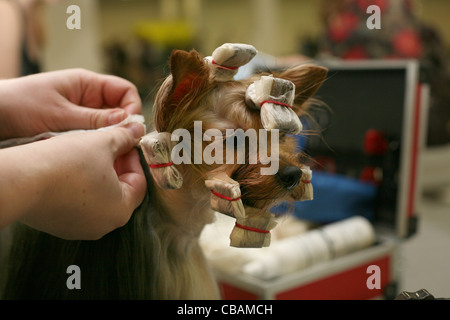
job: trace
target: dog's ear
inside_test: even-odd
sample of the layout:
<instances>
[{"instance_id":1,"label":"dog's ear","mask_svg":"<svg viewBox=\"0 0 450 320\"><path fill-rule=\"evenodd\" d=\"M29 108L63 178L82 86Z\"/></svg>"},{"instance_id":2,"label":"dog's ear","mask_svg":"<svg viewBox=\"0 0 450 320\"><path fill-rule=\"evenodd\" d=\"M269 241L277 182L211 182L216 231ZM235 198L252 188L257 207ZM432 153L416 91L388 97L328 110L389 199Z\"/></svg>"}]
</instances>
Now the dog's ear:
<instances>
[{"instance_id":1,"label":"dog's ear","mask_svg":"<svg viewBox=\"0 0 450 320\"><path fill-rule=\"evenodd\" d=\"M188 102L199 96L201 91L205 89L208 85L209 75L209 69L203 57L195 50L188 52L180 50L175 50L171 52L170 63L171 74L166 80L159 91L155 100L155 127L159 132L170 131L176 128L171 128L170 123L177 115L180 115L189 104Z\"/></svg>"},{"instance_id":2,"label":"dog's ear","mask_svg":"<svg viewBox=\"0 0 450 320\"><path fill-rule=\"evenodd\" d=\"M296 88L293 109L298 115L302 114L306 107L305 102L313 96L317 91L326 79L328 73L328 69L324 67L308 64L304 64L286 70L274 76L288 80L294 83Z\"/></svg>"}]
</instances>

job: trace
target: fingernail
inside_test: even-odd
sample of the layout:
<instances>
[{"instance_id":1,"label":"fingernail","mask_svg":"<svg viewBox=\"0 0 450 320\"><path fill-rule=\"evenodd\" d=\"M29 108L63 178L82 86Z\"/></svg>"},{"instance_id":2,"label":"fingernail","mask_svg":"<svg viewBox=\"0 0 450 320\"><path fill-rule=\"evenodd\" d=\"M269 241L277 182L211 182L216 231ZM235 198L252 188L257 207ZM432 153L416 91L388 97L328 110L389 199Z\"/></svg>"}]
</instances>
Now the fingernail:
<instances>
[{"instance_id":1,"label":"fingernail","mask_svg":"<svg viewBox=\"0 0 450 320\"><path fill-rule=\"evenodd\" d=\"M139 138L143 136L145 133L145 127L143 124L137 123L132 123L125 127L129 130L130 130L135 138Z\"/></svg>"},{"instance_id":2,"label":"fingernail","mask_svg":"<svg viewBox=\"0 0 450 320\"><path fill-rule=\"evenodd\" d=\"M113 125L118 123L125 119L126 117L127 116L125 111L123 110L119 110L111 113L108 118L108 121L110 125Z\"/></svg>"}]
</instances>

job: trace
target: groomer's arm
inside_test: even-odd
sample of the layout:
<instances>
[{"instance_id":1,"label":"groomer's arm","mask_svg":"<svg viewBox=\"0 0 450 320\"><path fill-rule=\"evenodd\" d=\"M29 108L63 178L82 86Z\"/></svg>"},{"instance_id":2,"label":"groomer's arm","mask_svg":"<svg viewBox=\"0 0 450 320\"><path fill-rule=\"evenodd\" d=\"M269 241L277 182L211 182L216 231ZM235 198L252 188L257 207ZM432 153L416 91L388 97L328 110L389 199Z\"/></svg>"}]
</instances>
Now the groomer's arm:
<instances>
[{"instance_id":1,"label":"groomer's arm","mask_svg":"<svg viewBox=\"0 0 450 320\"><path fill-rule=\"evenodd\" d=\"M25 145L0 150L0 229L17 220L37 229L65 239L83 239L94 240L123 225L128 221L133 211L143 200L146 188L146 182L135 147L140 137L146 133L144 127L138 123L103 131L72 133Z\"/></svg>"}]
</instances>

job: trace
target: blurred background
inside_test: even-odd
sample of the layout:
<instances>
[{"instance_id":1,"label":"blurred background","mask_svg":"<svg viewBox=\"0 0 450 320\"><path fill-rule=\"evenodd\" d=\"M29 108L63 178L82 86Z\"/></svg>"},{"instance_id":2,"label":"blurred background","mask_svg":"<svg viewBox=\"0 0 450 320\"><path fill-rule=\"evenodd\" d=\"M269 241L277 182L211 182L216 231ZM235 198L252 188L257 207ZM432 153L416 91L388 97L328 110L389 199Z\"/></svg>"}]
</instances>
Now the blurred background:
<instances>
[{"instance_id":1,"label":"blurred background","mask_svg":"<svg viewBox=\"0 0 450 320\"><path fill-rule=\"evenodd\" d=\"M252 43L259 51L285 62L294 64L306 58L357 60L366 59L417 59L431 87L431 98L426 145L420 174L426 178L431 170L439 167L436 180L429 179L421 185L420 220L417 233L402 244L400 264L402 279L400 289L412 291L425 288L437 296L450 297L449 255L450 235L450 139L450 77L448 71L450 52L450 1L443 0L256 0L63 0L59 1L46 1L37 14L41 15L42 38L38 63L42 71L81 67L100 72L114 74L131 80L138 88L145 105L150 105L157 86L168 73L168 58L172 49L195 49L204 55L210 55L215 48L226 42ZM367 30L366 19L370 16L364 11L371 3L381 7L382 30ZM81 30L70 30L65 26L70 13L66 13L67 6L77 4L81 10Z\"/></svg>"}]
</instances>

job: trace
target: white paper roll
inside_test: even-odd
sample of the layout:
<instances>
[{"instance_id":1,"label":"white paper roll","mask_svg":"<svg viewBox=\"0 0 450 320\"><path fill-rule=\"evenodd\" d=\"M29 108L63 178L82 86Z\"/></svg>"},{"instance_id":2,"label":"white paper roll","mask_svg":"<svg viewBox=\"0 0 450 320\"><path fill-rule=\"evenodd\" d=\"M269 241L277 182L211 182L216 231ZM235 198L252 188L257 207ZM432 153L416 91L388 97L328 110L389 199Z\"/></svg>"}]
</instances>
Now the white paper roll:
<instances>
[{"instance_id":1,"label":"white paper roll","mask_svg":"<svg viewBox=\"0 0 450 320\"><path fill-rule=\"evenodd\" d=\"M303 234L287 238L282 239L273 243L269 248L264 248L256 255L254 259L243 266L241 270L244 274L267 280L283 275L302 270L307 268L356 251L367 247L373 244L375 240L375 232L370 222L362 217L356 216L351 218L325 226L325 227L309 231Z\"/></svg>"}]
</instances>

